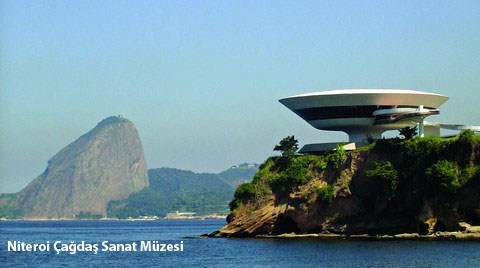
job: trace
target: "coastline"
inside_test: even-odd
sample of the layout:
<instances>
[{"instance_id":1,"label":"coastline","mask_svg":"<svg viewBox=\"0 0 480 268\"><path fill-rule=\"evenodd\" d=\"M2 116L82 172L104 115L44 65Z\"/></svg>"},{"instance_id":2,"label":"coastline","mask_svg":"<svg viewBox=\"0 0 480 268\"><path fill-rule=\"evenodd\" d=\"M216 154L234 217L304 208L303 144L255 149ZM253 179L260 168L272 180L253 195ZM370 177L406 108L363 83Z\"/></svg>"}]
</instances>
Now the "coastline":
<instances>
[{"instance_id":1,"label":"coastline","mask_svg":"<svg viewBox=\"0 0 480 268\"><path fill-rule=\"evenodd\" d=\"M325 233L309 233L305 234L287 233L279 234L275 235L271 234L259 234L252 236L230 236L218 231L208 234L201 235L201 237L218 238L244 238L267 239L319 239L326 240L330 239L335 240L341 239L346 240L383 241L412 240L421 240L428 241L437 240L472 241L480 241L480 226L474 226L464 223L460 224L466 229L463 231L440 231L428 234L411 233L387 234L347 234Z\"/></svg>"},{"instance_id":2,"label":"coastline","mask_svg":"<svg viewBox=\"0 0 480 268\"><path fill-rule=\"evenodd\" d=\"M328 239L356 240L371 241L388 241L411 240L419 240L426 241L441 240L464 241L480 241L480 233L456 232L437 232L439 233L424 235L420 235L417 233L408 233L393 235L379 235L359 234L355 235L333 234L297 234L289 233L291 234L269 235L257 235L253 238L262 239L298 239L307 238L327 240Z\"/></svg>"}]
</instances>

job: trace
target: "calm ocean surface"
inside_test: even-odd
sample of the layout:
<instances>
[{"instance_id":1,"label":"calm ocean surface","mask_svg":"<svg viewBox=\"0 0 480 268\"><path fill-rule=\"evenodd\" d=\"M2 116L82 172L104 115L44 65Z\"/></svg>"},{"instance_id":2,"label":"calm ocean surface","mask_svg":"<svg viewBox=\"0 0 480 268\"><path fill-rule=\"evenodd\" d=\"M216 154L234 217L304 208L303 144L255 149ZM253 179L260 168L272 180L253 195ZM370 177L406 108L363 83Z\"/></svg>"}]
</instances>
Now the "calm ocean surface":
<instances>
[{"instance_id":1,"label":"calm ocean surface","mask_svg":"<svg viewBox=\"0 0 480 268\"><path fill-rule=\"evenodd\" d=\"M480 242L428 241L323 241L312 239L296 239L292 240L278 239L194 239L185 237L213 232L225 224L224 220L163 220L161 221L62 221L40 222L0 222L0 263L2 267L36 267L81 266L130 267L151 265L165 267L318 267L393 267L480 267ZM179 244L183 240L183 252L120 252L102 251L102 241L124 244L143 241L157 241L161 243ZM79 252L72 254L64 251L57 255L53 245L56 240L68 245L73 241L78 245L82 242L99 245L99 253ZM8 241L18 241L28 243L50 243L50 252L8 252Z\"/></svg>"}]
</instances>

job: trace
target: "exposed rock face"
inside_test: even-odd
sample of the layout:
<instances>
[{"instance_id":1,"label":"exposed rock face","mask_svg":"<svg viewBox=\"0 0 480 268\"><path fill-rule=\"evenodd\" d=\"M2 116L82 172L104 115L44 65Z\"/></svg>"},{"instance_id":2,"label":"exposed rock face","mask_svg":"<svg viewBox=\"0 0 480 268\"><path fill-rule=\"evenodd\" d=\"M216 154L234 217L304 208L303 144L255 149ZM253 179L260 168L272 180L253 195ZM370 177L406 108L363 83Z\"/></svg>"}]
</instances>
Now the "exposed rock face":
<instances>
[{"instance_id":1,"label":"exposed rock face","mask_svg":"<svg viewBox=\"0 0 480 268\"><path fill-rule=\"evenodd\" d=\"M82 212L106 216L106 206L109 201L127 198L131 194L139 191L148 186L148 175L142 146L137 131L132 123L125 118L112 116L103 120L93 129L60 151L48 161L48 165L45 171L18 194L18 203L24 212L25 218L73 218Z\"/></svg>"},{"instance_id":2,"label":"exposed rock face","mask_svg":"<svg viewBox=\"0 0 480 268\"><path fill-rule=\"evenodd\" d=\"M272 195L261 205L248 204L235 211L227 218L229 224L212 235L226 237L249 237L267 234L302 233L356 233L356 229L363 233L368 227L367 223L360 221L338 224L335 219L364 214L364 209L358 197L351 194L351 179L357 171L365 169L368 164L378 159L375 155L361 152L348 155L344 163L337 169L328 169L322 172L318 176L287 196ZM314 194L309 199L305 196L310 196L309 189L314 185L320 183L327 183L337 185L349 185L345 187L336 187L337 191L332 207L322 204ZM356 178L361 183L362 178Z\"/></svg>"},{"instance_id":3,"label":"exposed rock face","mask_svg":"<svg viewBox=\"0 0 480 268\"><path fill-rule=\"evenodd\" d=\"M314 174L310 180L287 194L268 193L262 198L252 197L237 208L227 217L228 225L209 235L215 237L250 237L266 235L294 234L324 234L357 235L361 234L380 235L394 235L404 233L415 233L422 235L432 235L442 232L468 232L460 222L480 226L480 172L478 168L480 160L480 143L478 142L466 153L468 161L464 170L474 170L468 181L459 186L455 193L441 192L434 181L424 181L425 170L420 168L422 162L414 169L407 171L411 158L405 157L401 158L402 152L371 150L352 152L345 155L337 168L330 166L318 172L310 165L310 172ZM401 176L394 194L386 194L380 185L383 181L366 176L366 170L371 169L373 164L383 160L388 160L402 167L399 172L410 172L419 176L408 180ZM269 169L267 161L257 174L260 179L254 183L254 189L262 189L262 183L271 181L279 170L275 166ZM330 204L321 198L317 189L329 184L333 190L333 198ZM452 154L439 154L441 159L453 159L463 155L456 150L452 150ZM455 146L455 141L444 140L445 146ZM463 171L458 174L469 174ZM428 168L431 164L425 164ZM260 190L255 190L261 194Z\"/></svg>"}]
</instances>

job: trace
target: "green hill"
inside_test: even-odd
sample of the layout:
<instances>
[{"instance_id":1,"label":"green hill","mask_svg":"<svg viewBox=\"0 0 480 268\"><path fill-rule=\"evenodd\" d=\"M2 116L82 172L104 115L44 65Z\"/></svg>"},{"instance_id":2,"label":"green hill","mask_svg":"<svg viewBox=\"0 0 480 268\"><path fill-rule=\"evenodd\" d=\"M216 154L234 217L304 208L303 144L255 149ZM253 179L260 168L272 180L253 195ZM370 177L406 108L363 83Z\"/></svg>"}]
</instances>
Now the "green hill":
<instances>
[{"instance_id":1,"label":"green hill","mask_svg":"<svg viewBox=\"0 0 480 268\"><path fill-rule=\"evenodd\" d=\"M259 165L255 163L254 164L244 163L237 166L233 166L230 168L218 174L219 177L228 184L234 188L243 183L250 182L258 169Z\"/></svg>"},{"instance_id":2,"label":"green hill","mask_svg":"<svg viewBox=\"0 0 480 268\"><path fill-rule=\"evenodd\" d=\"M127 199L109 202L107 211L108 217L118 218L139 217L139 216L154 215L163 217L167 213L173 211L192 211L197 213L197 215L204 215L212 213L223 214L227 214L229 210L227 205L233 196L234 188L226 182L247 181L251 181L258 165L248 168L248 166L239 165L243 168L232 168L218 174L208 173L203 173L199 174L189 171L170 168L165 168L151 169L148 171L149 179L149 187L135 194L130 195Z\"/></svg>"}]
</instances>

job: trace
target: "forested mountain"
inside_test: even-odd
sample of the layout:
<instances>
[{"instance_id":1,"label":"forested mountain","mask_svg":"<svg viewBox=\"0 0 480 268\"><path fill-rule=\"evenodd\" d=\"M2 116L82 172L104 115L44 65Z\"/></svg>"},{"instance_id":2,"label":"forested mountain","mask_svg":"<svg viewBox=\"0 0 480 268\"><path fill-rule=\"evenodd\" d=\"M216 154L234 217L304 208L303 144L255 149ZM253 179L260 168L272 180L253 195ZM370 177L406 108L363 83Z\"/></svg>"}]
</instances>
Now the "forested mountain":
<instances>
[{"instance_id":1,"label":"forested mountain","mask_svg":"<svg viewBox=\"0 0 480 268\"><path fill-rule=\"evenodd\" d=\"M123 218L155 215L163 217L167 213L173 211L192 211L200 215L215 213L224 215L228 213L228 204L233 197L233 192L236 184L229 185L227 182L250 181L258 167L256 164L243 164L231 168L218 174L208 173L195 173L191 171L169 168L150 169L148 172L150 187L143 190L138 193L130 195L127 199L115 201L111 201L108 206L108 216L115 218Z\"/></svg>"}]
</instances>

